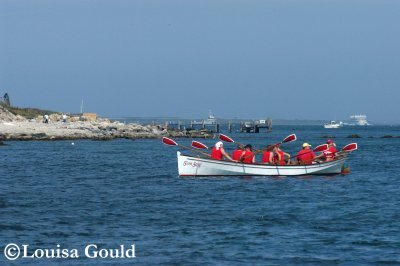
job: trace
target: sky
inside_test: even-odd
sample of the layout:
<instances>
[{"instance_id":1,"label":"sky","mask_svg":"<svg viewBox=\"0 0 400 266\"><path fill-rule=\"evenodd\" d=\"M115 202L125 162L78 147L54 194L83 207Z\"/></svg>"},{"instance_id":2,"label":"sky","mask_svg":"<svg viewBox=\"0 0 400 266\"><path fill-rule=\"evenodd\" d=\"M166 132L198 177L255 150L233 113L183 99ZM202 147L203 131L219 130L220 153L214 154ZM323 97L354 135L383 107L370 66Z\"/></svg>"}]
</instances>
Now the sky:
<instances>
[{"instance_id":1,"label":"sky","mask_svg":"<svg viewBox=\"0 0 400 266\"><path fill-rule=\"evenodd\" d=\"M371 122L400 124L399 108L400 88L400 1L379 0L331 0L284 0L280 1L224 0L162 0L132 1L122 0L106 1L72 0L44 1L0 0L0 95L8 92L13 105L21 107L34 107L65 112L79 112L83 99L85 112L94 112L107 117L163 117L206 118L210 109L217 118L249 118L346 120L353 114L366 114Z\"/></svg>"}]
</instances>

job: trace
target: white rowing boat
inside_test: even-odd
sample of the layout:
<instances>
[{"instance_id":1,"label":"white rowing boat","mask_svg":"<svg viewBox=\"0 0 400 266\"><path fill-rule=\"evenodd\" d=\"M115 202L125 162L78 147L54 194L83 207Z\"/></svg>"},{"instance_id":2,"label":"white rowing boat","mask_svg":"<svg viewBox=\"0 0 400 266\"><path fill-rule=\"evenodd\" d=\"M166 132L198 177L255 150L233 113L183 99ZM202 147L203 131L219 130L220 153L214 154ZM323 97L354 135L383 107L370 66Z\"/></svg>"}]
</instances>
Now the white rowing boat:
<instances>
[{"instance_id":1,"label":"white rowing boat","mask_svg":"<svg viewBox=\"0 0 400 266\"><path fill-rule=\"evenodd\" d=\"M289 176L312 175L325 175L340 174L346 158L342 158L329 162L320 163L309 165L283 165L249 164L215 160L185 155L178 151L177 153L178 161L178 168L179 176Z\"/></svg>"}]
</instances>

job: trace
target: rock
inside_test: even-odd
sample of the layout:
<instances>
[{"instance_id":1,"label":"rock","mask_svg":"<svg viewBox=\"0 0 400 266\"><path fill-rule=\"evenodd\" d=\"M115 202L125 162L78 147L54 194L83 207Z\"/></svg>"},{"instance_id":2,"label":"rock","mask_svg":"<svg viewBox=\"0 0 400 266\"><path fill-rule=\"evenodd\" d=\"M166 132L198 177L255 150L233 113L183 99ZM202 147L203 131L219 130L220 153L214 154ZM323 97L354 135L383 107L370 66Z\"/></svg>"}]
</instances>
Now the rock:
<instances>
[{"instance_id":1,"label":"rock","mask_svg":"<svg viewBox=\"0 0 400 266\"><path fill-rule=\"evenodd\" d=\"M2 106L0 106L0 121L6 122L10 122L15 121L17 120L17 116L16 116L10 112Z\"/></svg>"},{"instance_id":2,"label":"rock","mask_svg":"<svg viewBox=\"0 0 400 266\"><path fill-rule=\"evenodd\" d=\"M17 115L16 117L16 121L26 121L27 119L20 115Z\"/></svg>"},{"instance_id":3,"label":"rock","mask_svg":"<svg viewBox=\"0 0 400 266\"><path fill-rule=\"evenodd\" d=\"M49 120L52 122L62 121L62 115L60 114L54 113L49 115Z\"/></svg>"},{"instance_id":4,"label":"rock","mask_svg":"<svg viewBox=\"0 0 400 266\"><path fill-rule=\"evenodd\" d=\"M44 140L48 138L47 134L45 133L35 133L30 136L32 138L30 139L40 140Z\"/></svg>"},{"instance_id":5,"label":"rock","mask_svg":"<svg viewBox=\"0 0 400 266\"><path fill-rule=\"evenodd\" d=\"M400 136L384 135L386 136L382 136L381 138L400 138Z\"/></svg>"},{"instance_id":6,"label":"rock","mask_svg":"<svg viewBox=\"0 0 400 266\"><path fill-rule=\"evenodd\" d=\"M361 138L361 136L357 134L354 134L347 136L347 138Z\"/></svg>"},{"instance_id":7,"label":"rock","mask_svg":"<svg viewBox=\"0 0 400 266\"><path fill-rule=\"evenodd\" d=\"M118 122L112 122L107 119L99 119L95 121L80 121L63 123L62 121L56 121L59 117L55 114L49 119L54 119L47 124L43 123L43 117L39 116L35 119L31 120L19 121L19 118L5 111L0 114L6 116L8 120L0 122L0 141L5 140L68 140L81 139L108 140L118 138L134 139L145 138L159 138L163 136L178 137L186 137L207 138L211 137L210 132L204 130L184 131L176 129L168 130L161 125L141 125L136 123L126 124Z\"/></svg>"}]
</instances>

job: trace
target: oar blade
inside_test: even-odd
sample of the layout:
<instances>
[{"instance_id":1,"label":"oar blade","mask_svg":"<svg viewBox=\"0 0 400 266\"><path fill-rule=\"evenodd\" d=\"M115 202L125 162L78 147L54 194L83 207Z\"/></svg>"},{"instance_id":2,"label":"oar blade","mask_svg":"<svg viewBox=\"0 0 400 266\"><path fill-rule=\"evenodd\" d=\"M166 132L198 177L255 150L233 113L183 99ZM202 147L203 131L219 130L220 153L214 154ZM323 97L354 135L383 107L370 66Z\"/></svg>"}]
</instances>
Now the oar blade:
<instances>
[{"instance_id":1,"label":"oar blade","mask_svg":"<svg viewBox=\"0 0 400 266\"><path fill-rule=\"evenodd\" d=\"M297 140L297 136L294 134L292 134L288 136L280 143L284 143L291 142Z\"/></svg>"},{"instance_id":2,"label":"oar blade","mask_svg":"<svg viewBox=\"0 0 400 266\"><path fill-rule=\"evenodd\" d=\"M173 140L169 138L165 137L164 138L163 136L162 141L165 145L172 146L178 146L178 144Z\"/></svg>"},{"instance_id":3,"label":"oar blade","mask_svg":"<svg viewBox=\"0 0 400 266\"><path fill-rule=\"evenodd\" d=\"M235 141L233 139L226 135L222 134L220 134L219 137L220 140L227 142L234 143Z\"/></svg>"},{"instance_id":4,"label":"oar blade","mask_svg":"<svg viewBox=\"0 0 400 266\"><path fill-rule=\"evenodd\" d=\"M191 146L194 148L201 149L208 149L208 147L204 144L198 141L194 141L193 139Z\"/></svg>"},{"instance_id":5,"label":"oar blade","mask_svg":"<svg viewBox=\"0 0 400 266\"><path fill-rule=\"evenodd\" d=\"M328 150L329 148L328 144L322 144L318 146L313 149L314 152L322 152Z\"/></svg>"},{"instance_id":6,"label":"oar blade","mask_svg":"<svg viewBox=\"0 0 400 266\"><path fill-rule=\"evenodd\" d=\"M343 151L350 152L358 149L358 147L357 143L352 143L348 144L342 148Z\"/></svg>"}]
</instances>

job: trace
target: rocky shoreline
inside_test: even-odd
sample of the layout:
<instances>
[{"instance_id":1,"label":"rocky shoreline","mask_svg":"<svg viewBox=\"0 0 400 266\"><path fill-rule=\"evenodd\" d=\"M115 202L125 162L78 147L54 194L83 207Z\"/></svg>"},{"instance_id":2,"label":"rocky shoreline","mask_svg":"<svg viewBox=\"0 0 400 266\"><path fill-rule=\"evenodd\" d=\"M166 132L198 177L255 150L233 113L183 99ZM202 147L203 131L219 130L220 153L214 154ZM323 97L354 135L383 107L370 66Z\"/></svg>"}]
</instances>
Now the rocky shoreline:
<instances>
[{"instance_id":1,"label":"rocky shoreline","mask_svg":"<svg viewBox=\"0 0 400 266\"><path fill-rule=\"evenodd\" d=\"M175 129L169 129L162 125L142 125L134 123L125 124L118 121L110 121L109 119L99 118L92 121L81 121L68 118L65 122L59 117L52 117L48 123L44 123L41 117L29 120L20 116L16 116L1 107L0 112L0 141L15 140L20 140L24 141L31 140L76 140L80 139L103 140L109 140L121 138L130 139L156 138L167 137L179 137L202 138L208 138L213 137L212 133L202 130L186 131L182 131Z\"/></svg>"},{"instance_id":2,"label":"rocky shoreline","mask_svg":"<svg viewBox=\"0 0 400 266\"><path fill-rule=\"evenodd\" d=\"M159 125L150 125L144 126L137 124L126 124L118 122L95 122L81 121L68 123L56 122L47 124L34 122L23 122L18 121L14 122L0 122L0 141L13 140L74 140L81 139L104 140L108 140L120 138L131 139L154 138L160 138L165 136L170 137L210 138L213 134L203 131L183 131L166 129Z\"/></svg>"}]
</instances>

